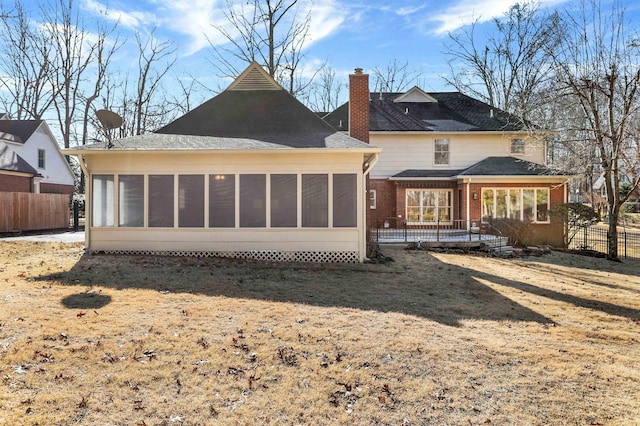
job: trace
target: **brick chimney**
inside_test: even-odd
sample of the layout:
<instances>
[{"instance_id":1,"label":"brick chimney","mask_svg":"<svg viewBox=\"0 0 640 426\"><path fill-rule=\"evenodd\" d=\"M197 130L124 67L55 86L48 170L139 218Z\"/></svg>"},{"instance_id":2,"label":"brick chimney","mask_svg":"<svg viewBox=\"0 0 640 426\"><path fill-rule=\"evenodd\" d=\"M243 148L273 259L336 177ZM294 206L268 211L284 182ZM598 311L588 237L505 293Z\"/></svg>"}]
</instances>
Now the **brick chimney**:
<instances>
[{"instance_id":1,"label":"brick chimney","mask_svg":"<svg viewBox=\"0 0 640 426\"><path fill-rule=\"evenodd\" d=\"M349 136L360 140L369 144L369 101L370 97L369 88L369 75L363 73L361 68L356 68L353 74L349 74Z\"/></svg>"}]
</instances>

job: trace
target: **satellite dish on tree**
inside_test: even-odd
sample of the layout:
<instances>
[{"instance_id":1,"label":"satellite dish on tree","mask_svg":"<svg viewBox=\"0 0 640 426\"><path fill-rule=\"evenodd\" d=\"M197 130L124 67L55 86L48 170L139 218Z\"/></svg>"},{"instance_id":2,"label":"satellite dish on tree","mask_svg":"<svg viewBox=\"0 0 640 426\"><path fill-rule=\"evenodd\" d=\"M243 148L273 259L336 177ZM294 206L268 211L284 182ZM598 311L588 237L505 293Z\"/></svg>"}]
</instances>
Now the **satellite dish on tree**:
<instances>
[{"instance_id":1,"label":"satellite dish on tree","mask_svg":"<svg viewBox=\"0 0 640 426\"><path fill-rule=\"evenodd\" d=\"M103 127L107 131L112 129L119 128L122 124L122 118L116 113L112 111L104 109L96 110L96 115Z\"/></svg>"}]
</instances>

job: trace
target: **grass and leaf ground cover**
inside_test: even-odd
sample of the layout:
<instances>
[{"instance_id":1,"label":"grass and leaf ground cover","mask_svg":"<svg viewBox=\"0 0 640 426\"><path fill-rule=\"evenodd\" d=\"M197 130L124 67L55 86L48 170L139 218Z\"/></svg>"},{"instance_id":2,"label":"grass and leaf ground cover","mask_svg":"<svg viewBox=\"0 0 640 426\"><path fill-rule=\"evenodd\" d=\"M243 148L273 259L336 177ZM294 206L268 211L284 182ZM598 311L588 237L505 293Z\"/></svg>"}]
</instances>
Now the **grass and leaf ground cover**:
<instances>
[{"instance_id":1,"label":"grass and leaf ground cover","mask_svg":"<svg viewBox=\"0 0 640 426\"><path fill-rule=\"evenodd\" d=\"M539 257L508 259L386 248L383 253L396 261L382 264L281 264L233 260L84 254L80 244L0 242L0 425L52 425L365 424L369 425L474 424L573 424L590 425L640 424L640 262L611 263L605 260L555 252Z\"/></svg>"}]
</instances>

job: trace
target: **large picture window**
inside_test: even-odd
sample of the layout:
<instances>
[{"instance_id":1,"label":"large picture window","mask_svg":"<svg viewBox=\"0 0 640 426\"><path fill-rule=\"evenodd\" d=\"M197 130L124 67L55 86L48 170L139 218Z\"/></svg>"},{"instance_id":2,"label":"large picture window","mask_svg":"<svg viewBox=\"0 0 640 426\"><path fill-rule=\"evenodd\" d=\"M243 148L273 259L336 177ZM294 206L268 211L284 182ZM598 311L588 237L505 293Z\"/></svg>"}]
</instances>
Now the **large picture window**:
<instances>
[{"instance_id":1,"label":"large picture window","mask_svg":"<svg viewBox=\"0 0 640 426\"><path fill-rule=\"evenodd\" d=\"M123 227L144 227L144 175L119 175L118 180L119 191L118 195L119 203L119 213L118 226Z\"/></svg>"},{"instance_id":2,"label":"large picture window","mask_svg":"<svg viewBox=\"0 0 640 426\"><path fill-rule=\"evenodd\" d=\"M309 174L307 175L302 175L302 227L328 227L328 175L324 174Z\"/></svg>"},{"instance_id":3,"label":"large picture window","mask_svg":"<svg viewBox=\"0 0 640 426\"><path fill-rule=\"evenodd\" d=\"M423 223L450 222L452 219L452 191L448 190L407 190L406 195L406 217L408 222L413 223Z\"/></svg>"},{"instance_id":4,"label":"large picture window","mask_svg":"<svg viewBox=\"0 0 640 426\"><path fill-rule=\"evenodd\" d=\"M114 226L114 175L94 175L92 182L93 197L92 198L92 222L94 227L109 227Z\"/></svg>"},{"instance_id":5,"label":"large picture window","mask_svg":"<svg viewBox=\"0 0 640 426\"><path fill-rule=\"evenodd\" d=\"M549 188L484 188L482 191L482 214L483 220L490 218L505 218L542 223L549 223Z\"/></svg>"},{"instance_id":6,"label":"large picture window","mask_svg":"<svg viewBox=\"0 0 640 426\"><path fill-rule=\"evenodd\" d=\"M235 175L231 174L209 175L209 227L235 227Z\"/></svg>"},{"instance_id":7,"label":"large picture window","mask_svg":"<svg viewBox=\"0 0 640 426\"><path fill-rule=\"evenodd\" d=\"M178 179L178 217L179 227L204 227L204 175L180 175Z\"/></svg>"},{"instance_id":8,"label":"large picture window","mask_svg":"<svg viewBox=\"0 0 640 426\"><path fill-rule=\"evenodd\" d=\"M148 212L148 227L174 227L174 175L149 175Z\"/></svg>"}]
</instances>

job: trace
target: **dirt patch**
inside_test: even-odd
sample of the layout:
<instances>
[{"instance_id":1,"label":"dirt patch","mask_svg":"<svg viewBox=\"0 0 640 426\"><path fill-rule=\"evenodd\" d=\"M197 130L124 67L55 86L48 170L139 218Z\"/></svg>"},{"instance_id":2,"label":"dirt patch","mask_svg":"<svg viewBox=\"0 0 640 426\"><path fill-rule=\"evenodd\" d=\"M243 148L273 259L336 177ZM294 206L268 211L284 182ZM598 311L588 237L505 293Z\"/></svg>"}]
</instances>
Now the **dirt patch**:
<instances>
[{"instance_id":1,"label":"dirt patch","mask_svg":"<svg viewBox=\"0 0 640 426\"><path fill-rule=\"evenodd\" d=\"M0 242L0 424L255 424L552 424L630 424L640 422L637 400L640 380L640 262L613 263L600 259L555 252L539 257L507 259L382 248L394 262L350 265L284 264L232 260L136 256L84 255L80 244Z\"/></svg>"}]
</instances>

